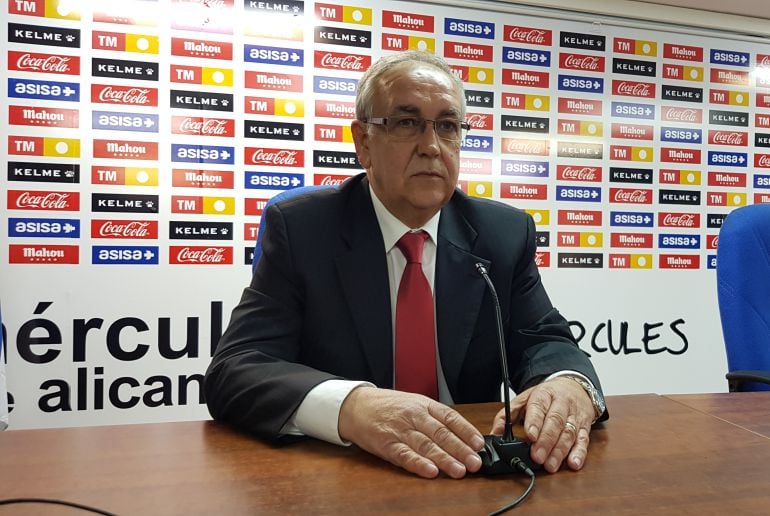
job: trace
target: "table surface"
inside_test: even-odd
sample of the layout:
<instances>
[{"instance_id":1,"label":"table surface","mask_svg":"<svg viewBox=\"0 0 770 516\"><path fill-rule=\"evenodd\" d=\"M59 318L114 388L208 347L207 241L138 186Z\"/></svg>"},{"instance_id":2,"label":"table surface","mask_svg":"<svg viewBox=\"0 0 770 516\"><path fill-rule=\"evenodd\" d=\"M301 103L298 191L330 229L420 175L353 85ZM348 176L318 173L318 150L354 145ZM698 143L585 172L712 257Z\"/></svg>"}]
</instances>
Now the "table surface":
<instances>
[{"instance_id":1,"label":"table surface","mask_svg":"<svg viewBox=\"0 0 770 516\"><path fill-rule=\"evenodd\" d=\"M689 407L724 420L770 439L770 392L746 392L737 397L730 393L675 395L667 395L668 398L686 405Z\"/></svg>"},{"instance_id":2,"label":"table surface","mask_svg":"<svg viewBox=\"0 0 770 516\"><path fill-rule=\"evenodd\" d=\"M189 422L0 432L0 498L31 497L55 498L85 504L118 514L483 514L497 509L516 498L527 486L526 478L519 476L419 479L353 447L345 448L311 440L285 447L271 446L214 421ZM539 473L534 491L516 511L525 514L723 514L727 509L737 514L767 514L770 507L770 439L758 431L768 428L766 416L770 413L770 393L730 394L667 397L655 395L610 396L607 400L611 418L592 432L588 460L582 472ZM457 408L484 433L500 404L460 405ZM38 505L0 506L0 514L81 514L70 509Z\"/></svg>"}]
</instances>

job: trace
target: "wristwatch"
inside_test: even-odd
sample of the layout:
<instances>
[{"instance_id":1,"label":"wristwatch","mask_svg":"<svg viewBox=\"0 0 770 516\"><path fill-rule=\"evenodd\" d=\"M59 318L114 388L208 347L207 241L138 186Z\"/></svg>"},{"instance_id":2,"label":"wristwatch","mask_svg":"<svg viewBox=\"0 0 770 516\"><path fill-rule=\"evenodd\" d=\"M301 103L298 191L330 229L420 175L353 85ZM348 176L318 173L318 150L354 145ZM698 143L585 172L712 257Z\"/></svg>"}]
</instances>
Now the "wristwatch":
<instances>
[{"instance_id":1,"label":"wristwatch","mask_svg":"<svg viewBox=\"0 0 770 516\"><path fill-rule=\"evenodd\" d=\"M589 382L579 376L569 375L564 375L568 378L579 384L586 392L589 396L594 407L595 412L595 416L592 424L596 422L605 411L606 407L604 399L600 392Z\"/></svg>"}]
</instances>

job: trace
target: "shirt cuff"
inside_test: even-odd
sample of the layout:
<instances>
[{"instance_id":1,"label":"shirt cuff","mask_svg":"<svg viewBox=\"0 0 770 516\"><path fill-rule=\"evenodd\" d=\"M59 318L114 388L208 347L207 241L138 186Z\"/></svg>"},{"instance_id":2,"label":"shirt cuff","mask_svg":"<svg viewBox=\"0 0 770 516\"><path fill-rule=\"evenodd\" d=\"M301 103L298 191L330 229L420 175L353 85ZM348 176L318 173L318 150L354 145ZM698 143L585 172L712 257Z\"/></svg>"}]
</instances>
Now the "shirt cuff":
<instances>
[{"instance_id":1,"label":"shirt cuff","mask_svg":"<svg viewBox=\"0 0 770 516\"><path fill-rule=\"evenodd\" d=\"M595 386L591 380L583 374L576 371L570 370L565 370L561 371L558 371L548 376L544 381L548 381L555 378L562 376L576 376L588 382L591 386L595 388Z\"/></svg>"},{"instance_id":2,"label":"shirt cuff","mask_svg":"<svg viewBox=\"0 0 770 516\"><path fill-rule=\"evenodd\" d=\"M337 445L350 446L350 442L342 440L338 432L338 423L341 406L349 394L356 388L362 386L375 386L369 382L333 379L322 382L310 390L293 415L280 431L285 435L304 435L326 441Z\"/></svg>"}]
</instances>

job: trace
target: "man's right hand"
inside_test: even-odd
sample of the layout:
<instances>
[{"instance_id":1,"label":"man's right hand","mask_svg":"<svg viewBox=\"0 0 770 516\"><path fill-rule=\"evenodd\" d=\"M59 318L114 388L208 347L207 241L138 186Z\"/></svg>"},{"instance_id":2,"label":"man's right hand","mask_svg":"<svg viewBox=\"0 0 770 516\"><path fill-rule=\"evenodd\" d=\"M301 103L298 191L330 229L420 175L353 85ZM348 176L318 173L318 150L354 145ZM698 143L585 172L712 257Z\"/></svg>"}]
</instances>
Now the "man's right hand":
<instances>
[{"instance_id":1,"label":"man's right hand","mask_svg":"<svg viewBox=\"0 0 770 516\"><path fill-rule=\"evenodd\" d=\"M447 406L421 395L367 386L362 386L352 390L341 406L338 423L338 429L340 437L379 457L422 477L434 479L441 471L453 478L463 478L467 472L477 472L481 466L481 461L477 453L484 447L484 439L480 432L457 412Z\"/></svg>"}]
</instances>

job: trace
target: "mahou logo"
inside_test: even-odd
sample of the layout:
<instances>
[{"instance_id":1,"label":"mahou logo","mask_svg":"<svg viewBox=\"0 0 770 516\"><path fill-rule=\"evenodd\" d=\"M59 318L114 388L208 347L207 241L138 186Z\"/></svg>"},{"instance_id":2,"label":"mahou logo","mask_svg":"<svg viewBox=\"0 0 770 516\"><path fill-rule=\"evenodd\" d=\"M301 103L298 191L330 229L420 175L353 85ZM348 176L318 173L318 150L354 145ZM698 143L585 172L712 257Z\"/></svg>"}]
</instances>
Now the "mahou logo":
<instances>
[{"instance_id":1,"label":"mahou logo","mask_svg":"<svg viewBox=\"0 0 770 516\"><path fill-rule=\"evenodd\" d=\"M664 121L673 121L702 124L702 110L698 109L674 107L664 107L662 109L662 117Z\"/></svg>"},{"instance_id":2,"label":"mahou logo","mask_svg":"<svg viewBox=\"0 0 770 516\"><path fill-rule=\"evenodd\" d=\"M631 96L636 97L651 98L655 96L655 86L649 83L630 81L613 81L613 94L621 96Z\"/></svg>"},{"instance_id":3,"label":"mahou logo","mask_svg":"<svg viewBox=\"0 0 770 516\"><path fill-rule=\"evenodd\" d=\"M270 166L277 166L300 167L304 166L304 151L299 150L277 149L255 148L246 148L246 158L247 164Z\"/></svg>"},{"instance_id":4,"label":"mahou logo","mask_svg":"<svg viewBox=\"0 0 770 516\"><path fill-rule=\"evenodd\" d=\"M79 247L74 245L47 245L25 244L17 245L11 244L9 247L8 263L23 264L75 264L79 263Z\"/></svg>"},{"instance_id":5,"label":"mahou logo","mask_svg":"<svg viewBox=\"0 0 770 516\"><path fill-rule=\"evenodd\" d=\"M202 136L229 137L234 137L234 120L230 119L207 118L179 116L174 116L172 119L172 133L179 134Z\"/></svg>"},{"instance_id":6,"label":"mahou logo","mask_svg":"<svg viewBox=\"0 0 770 516\"><path fill-rule=\"evenodd\" d=\"M700 257L697 255L673 255L663 254L659 256L659 269L698 269L700 266Z\"/></svg>"},{"instance_id":7,"label":"mahou logo","mask_svg":"<svg viewBox=\"0 0 770 516\"><path fill-rule=\"evenodd\" d=\"M701 160L701 151L698 149L670 148L664 147L660 149L661 161L672 163L677 163L700 164Z\"/></svg>"},{"instance_id":8,"label":"mahou logo","mask_svg":"<svg viewBox=\"0 0 770 516\"><path fill-rule=\"evenodd\" d=\"M434 33L434 17L420 14L383 10L382 15L382 25L386 27L398 29Z\"/></svg>"},{"instance_id":9,"label":"mahou logo","mask_svg":"<svg viewBox=\"0 0 770 516\"><path fill-rule=\"evenodd\" d=\"M612 188L610 194L612 202L632 204L651 204L651 195L650 190L642 189L634 189Z\"/></svg>"},{"instance_id":10,"label":"mahou logo","mask_svg":"<svg viewBox=\"0 0 770 516\"><path fill-rule=\"evenodd\" d=\"M61 108L38 107L26 106L9 106L9 123L13 125L77 128L79 123L79 113L77 110Z\"/></svg>"},{"instance_id":11,"label":"mahou logo","mask_svg":"<svg viewBox=\"0 0 770 516\"><path fill-rule=\"evenodd\" d=\"M8 190L8 209L25 210L56 211L79 211L79 192L57 192L35 191L24 191Z\"/></svg>"},{"instance_id":12,"label":"mahou logo","mask_svg":"<svg viewBox=\"0 0 770 516\"><path fill-rule=\"evenodd\" d=\"M315 100L315 115L318 117L323 117L343 119L351 119L355 118L355 104L352 102L345 102L325 100Z\"/></svg>"},{"instance_id":13,"label":"mahou logo","mask_svg":"<svg viewBox=\"0 0 770 516\"><path fill-rule=\"evenodd\" d=\"M659 226L662 227L691 228L700 228L700 214L688 213L665 213L661 212L659 215Z\"/></svg>"},{"instance_id":14,"label":"mahou logo","mask_svg":"<svg viewBox=\"0 0 770 516\"><path fill-rule=\"evenodd\" d=\"M118 159L158 160L158 142L131 141L123 140L111 140L93 139L93 155L95 158Z\"/></svg>"},{"instance_id":15,"label":"mahou logo","mask_svg":"<svg viewBox=\"0 0 770 516\"><path fill-rule=\"evenodd\" d=\"M9 70L13 70L38 73L76 75L80 73L80 58L76 56L71 56L24 52L8 51Z\"/></svg>"},{"instance_id":16,"label":"mahou logo","mask_svg":"<svg viewBox=\"0 0 770 516\"><path fill-rule=\"evenodd\" d=\"M158 239L158 221L116 220L92 220L91 227L91 234L92 238L129 239Z\"/></svg>"},{"instance_id":17,"label":"mahou logo","mask_svg":"<svg viewBox=\"0 0 770 516\"><path fill-rule=\"evenodd\" d=\"M571 98L560 97L558 101L558 113L593 115L602 115L602 100L594 100Z\"/></svg>"},{"instance_id":18,"label":"mahou logo","mask_svg":"<svg viewBox=\"0 0 770 516\"><path fill-rule=\"evenodd\" d=\"M536 28L505 25L504 30L504 37L505 41L524 43L535 45L550 46L552 43L552 31Z\"/></svg>"},{"instance_id":19,"label":"mahou logo","mask_svg":"<svg viewBox=\"0 0 770 516\"><path fill-rule=\"evenodd\" d=\"M492 160L481 158L472 158L464 157L460 159L460 172L464 174L492 174Z\"/></svg>"},{"instance_id":20,"label":"mahou logo","mask_svg":"<svg viewBox=\"0 0 770 516\"><path fill-rule=\"evenodd\" d=\"M602 211L578 210L559 210L558 215L558 223L561 225L586 226L601 226L602 222Z\"/></svg>"},{"instance_id":21,"label":"mahou logo","mask_svg":"<svg viewBox=\"0 0 770 516\"><path fill-rule=\"evenodd\" d=\"M319 68L341 70L347 71L362 72L369 68L371 64L371 57L369 56L340 53L321 51L315 51L315 67Z\"/></svg>"},{"instance_id":22,"label":"mahou logo","mask_svg":"<svg viewBox=\"0 0 770 516\"><path fill-rule=\"evenodd\" d=\"M105 85L93 84L91 92L91 100L95 103L101 103L125 105L140 106L158 106L158 94L156 88L134 87L127 86Z\"/></svg>"},{"instance_id":23,"label":"mahou logo","mask_svg":"<svg viewBox=\"0 0 770 516\"><path fill-rule=\"evenodd\" d=\"M170 251L170 263L175 264L186 264L211 265L232 264L232 248L228 247L183 246L171 246Z\"/></svg>"},{"instance_id":24,"label":"mahou logo","mask_svg":"<svg viewBox=\"0 0 770 516\"><path fill-rule=\"evenodd\" d=\"M232 60L232 43L173 37L171 47L172 55L188 57L213 59Z\"/></svg>"}]
</instances>

